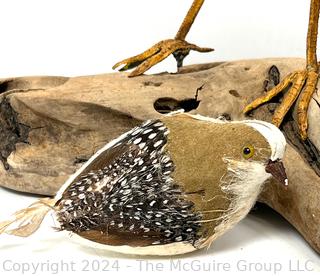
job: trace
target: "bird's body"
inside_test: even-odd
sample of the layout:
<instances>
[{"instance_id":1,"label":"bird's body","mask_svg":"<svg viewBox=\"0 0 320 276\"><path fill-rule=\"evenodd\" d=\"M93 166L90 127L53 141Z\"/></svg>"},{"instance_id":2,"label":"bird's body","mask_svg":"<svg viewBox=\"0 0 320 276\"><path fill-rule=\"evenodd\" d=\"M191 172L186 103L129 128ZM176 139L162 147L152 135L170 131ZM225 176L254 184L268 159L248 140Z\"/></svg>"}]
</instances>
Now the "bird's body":
<instances>
[{"instance_id":1,"label":"bird's body","mask_svg":"<svg viewBox=\"0 0 320 276\"><path fill-rule=\"evenodd\" d=\"M209 245L219 236L232 227L247 214L255 202L265 180L270 177L273 171L267 172L266 168L271 163L282 170L277 164L283 155L285 143L282 133L273 125L259 121L229 122L184 114L164 116L161 120L148 121L112 141L101 149L79 170L68 180L55 197L53 207L61 230L69 231L94 245L110 250L129 254L158 255L170 255L186 253ZM283 183L286 176L278 172L277 176Z\"/></svg>"}]
</instances>

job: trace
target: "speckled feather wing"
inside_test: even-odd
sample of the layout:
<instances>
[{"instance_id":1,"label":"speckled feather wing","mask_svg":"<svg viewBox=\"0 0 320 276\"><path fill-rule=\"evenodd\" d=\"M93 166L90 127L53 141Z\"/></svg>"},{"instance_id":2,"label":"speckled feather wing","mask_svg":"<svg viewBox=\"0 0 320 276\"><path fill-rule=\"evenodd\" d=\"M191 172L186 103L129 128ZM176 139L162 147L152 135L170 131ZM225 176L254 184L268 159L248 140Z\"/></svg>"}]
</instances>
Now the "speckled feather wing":
<instances>
[{"instance_id":1,"label":"speckled feather wing","mask_svg":"<svg viewBox=\"0 0 320 276\"><path fill-rule=\"evenodd\" d=\"M198 239L200 215L194 212L192 203L186 199L180 187L171 176L175 166L165 148L169 131L165 125L159 120L154 120L146 122L140 126L133 129L91 161L85 168L64 191L61 200L57 203L58 219L62 229L74 232L85 238L104 244L115 245L143 246L185 241L193 244Z\"/></svg>"}]
</instances>

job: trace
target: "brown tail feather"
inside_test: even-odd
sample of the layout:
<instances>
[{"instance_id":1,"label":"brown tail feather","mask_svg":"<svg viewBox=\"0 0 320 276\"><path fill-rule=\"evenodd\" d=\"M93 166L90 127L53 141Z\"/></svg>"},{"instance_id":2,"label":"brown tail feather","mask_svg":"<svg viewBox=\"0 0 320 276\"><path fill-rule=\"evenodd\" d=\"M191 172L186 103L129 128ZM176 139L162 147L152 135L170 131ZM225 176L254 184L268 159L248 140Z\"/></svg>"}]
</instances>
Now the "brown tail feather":
<instances>
[{"instance_id":1,"label":"brown tail feather","mask_svg":"<svg viewBox=\"0 0 320 276\"><path fill-rule=\"evenodd\" d=\"M23 237L27 237L29 236L38 230L43 220L46 215L53 207L57 200L50 198L45 198L37 201L26 208L18 211L14 213L12 219L5 221L0 223L0 234L4 233L17 236Z\"/></svg>"}]
</instances>

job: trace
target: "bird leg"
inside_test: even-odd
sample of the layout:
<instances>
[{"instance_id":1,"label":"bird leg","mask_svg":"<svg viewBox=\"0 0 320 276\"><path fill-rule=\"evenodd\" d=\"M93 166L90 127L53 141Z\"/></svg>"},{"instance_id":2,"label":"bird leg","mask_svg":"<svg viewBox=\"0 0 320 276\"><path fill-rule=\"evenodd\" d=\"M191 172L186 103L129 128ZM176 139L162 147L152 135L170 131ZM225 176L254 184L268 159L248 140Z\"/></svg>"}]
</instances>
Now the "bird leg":
<instances>
[{"instance_id":1,"label":"bird leg","mask_svg":"<svg viewBox=\"0 0 320 276\"><path fill-rule=\"evenodd\" d=\"M315 92L319 76L319 69L316 52L317 46L318 20L319 20L320 2L319 0L311 0L310 13L307 40L307 49L306 53L307 57L306 69L289 74L285 79L264 95L256 99L244 108L244 113L246 113L269 101L274 97L282 92L287 88L289 88L284 97L282 102L275 111L272 119L274 124L279 127L281 124L286 114L296 101L298 101L297 114L300 136L304 141L307 137L307 130L308 126L307 113L309 104L313 94Z\"/></svg>"},{"instance_id":2,"label":"bird leg","mask_svg":"<svg viewBox=\"0 0 320 276\"><path fill-rule=\"evenodd\" d=\"M123 71L131 69L136 68L133 72L130 73L129 77L137 76L142 74L156 64L163 60L171 54L173 54L177 62L178 71L183 64L183 59L189 54L190 50L201 52L208 52L213 51L213 49L200 47L194 44L188 43L185 38L189 31L197 15L200 10L204 0L194 0L176 35L174 39L169 39L161 41L154 45L150 48L144 52L140 54L123 60L117 63L113 66L113 70L122 65L124 66L120 68L120 71Z\"/></svg>"}]
</instances>

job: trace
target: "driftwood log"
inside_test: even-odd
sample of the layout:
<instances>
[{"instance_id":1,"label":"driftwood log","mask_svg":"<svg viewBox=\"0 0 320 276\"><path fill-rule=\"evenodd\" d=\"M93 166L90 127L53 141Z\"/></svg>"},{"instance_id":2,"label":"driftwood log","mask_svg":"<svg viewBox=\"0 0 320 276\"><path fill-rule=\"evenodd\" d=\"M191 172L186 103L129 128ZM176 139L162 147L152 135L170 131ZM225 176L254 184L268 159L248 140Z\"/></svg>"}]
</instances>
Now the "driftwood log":
<instances>
[{"instance_id":1,"label":"driftwood log","mask_svg":"<svg viewBox=\"0 0 320 276\"><path fill-rule=\"evenodd\" d=\"M246 104L279 82L279 70L282 78L288 73L304 67L306 62L302 59L265 59L244 61L212 63L185 67L180 74L162 74L132 78L128 78L126 73L119 73L71 78L61 77L26 77L0 80L0 185L16 190L45 195L53 195L70 175L76 171L90 156L104 144L144 120L161 116L168 111L183 108L189 112L215 117L222 116L232 120L245 119L242 110ZM261 195L260 200L273 208L288 220L305 238L316 251L320 252L320 162L319 158L320 142L320 97L316 92L309 108L309 139L302 143L297 135L294 111L288 115L282 128L289 142L284 160L290 184L287 190L272 181L265 185L265 189ZM274 110L282 98L277 98L272 102L261 107L252 113L249 117L270 121Z\"/></svg>"}]
</instances>

